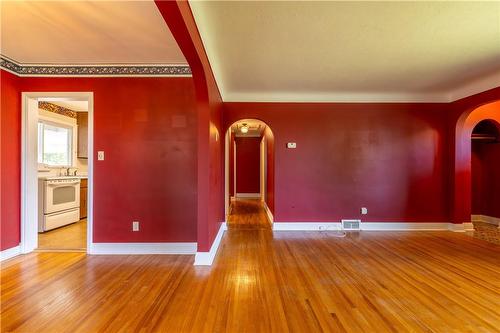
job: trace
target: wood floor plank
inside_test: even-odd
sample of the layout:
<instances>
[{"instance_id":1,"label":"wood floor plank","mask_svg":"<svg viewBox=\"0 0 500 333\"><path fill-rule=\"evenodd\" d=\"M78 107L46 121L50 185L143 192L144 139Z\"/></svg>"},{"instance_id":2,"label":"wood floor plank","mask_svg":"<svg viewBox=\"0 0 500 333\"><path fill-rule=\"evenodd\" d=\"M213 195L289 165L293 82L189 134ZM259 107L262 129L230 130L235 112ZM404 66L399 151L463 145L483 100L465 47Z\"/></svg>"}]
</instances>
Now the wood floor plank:
<instances>
[{"instance_id":1,"label":"wood floor plank","mask_svg":"<svg viewBox=\"0 0 500 333\"><path fill-rule=\"evenodd\" d=\"M1 332L281 332L500 332L500 246L462 233L444 232L351 232L344 238L335 237L332 232L273 231L259 202L244 200L233 207L228 230L224 236L214 265L210 267L193 266L193 256L180 255L108 256L90 256L83 253L34 253L3 262L1 270Z\"/></svg>"}]
</instances>

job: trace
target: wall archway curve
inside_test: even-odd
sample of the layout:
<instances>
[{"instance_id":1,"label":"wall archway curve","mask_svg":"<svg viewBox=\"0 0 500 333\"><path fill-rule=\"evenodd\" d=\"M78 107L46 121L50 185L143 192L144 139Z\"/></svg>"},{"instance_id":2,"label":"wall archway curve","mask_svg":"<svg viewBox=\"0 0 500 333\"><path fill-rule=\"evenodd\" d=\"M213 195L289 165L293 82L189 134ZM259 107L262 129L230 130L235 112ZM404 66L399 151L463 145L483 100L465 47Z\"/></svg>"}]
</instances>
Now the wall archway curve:
<instances>
[{"instance_id":1,"label":"wall archway curve","mask_svg":"<svg viewBox=\"0 0 500 333\"><path fill-rule=\"evenodd\" d=\"M453 223L458 224L465 223L464 227L468 229L472 228L471 220L472 200L471 149L471 137L473 130L481 121L488 120L496 125L500 130L500 99L489 103L465 110L458 119L455 128L454 180L453 199Z\"/></svg>"},{"instance_id":2,"label":"wall archway curve","mask_svg":"<svg viewBox=\"0 0 500 333\"><path fill-rule=\"evenodd\" d=\"M223 129L223 133L227 133L227 132L231 127L237 123L245 121L249 121L252 120L257 121L262 123L268 128L272 131L272 126L266 121L257 117L250 117L246 118L239 118L235 120L231 120L231 122L227 123L225 121Z\"/></svg>"},{"instance_id":3,"label":"wall archway curve","mask_svg":"<svg viewBox=\"0 0 500 333\"><path fill-rule=\"evenodd\" d=\"M236 144L235 140L239 137L241 138L242 134L238 135L232 129L237 130L236 127L244 123L249 124L249 129L248 136L253 139L260 138L259 155L259 175L257 175L259 179L259 196L266 211L269 220L272 223L274 219L275 157L275 139L274 132L270 125L264 120L254 117L241 117L225 123L223 129L225 144L224 154L225 158L224 165L225 165L224 172L225 193L224 197L225 204L226 220L227 222L232 196L236 197L238 192L236 187L238 164L236 161ZM255 127L261 125L260 131Z\"/></svg>"}]
</instances>

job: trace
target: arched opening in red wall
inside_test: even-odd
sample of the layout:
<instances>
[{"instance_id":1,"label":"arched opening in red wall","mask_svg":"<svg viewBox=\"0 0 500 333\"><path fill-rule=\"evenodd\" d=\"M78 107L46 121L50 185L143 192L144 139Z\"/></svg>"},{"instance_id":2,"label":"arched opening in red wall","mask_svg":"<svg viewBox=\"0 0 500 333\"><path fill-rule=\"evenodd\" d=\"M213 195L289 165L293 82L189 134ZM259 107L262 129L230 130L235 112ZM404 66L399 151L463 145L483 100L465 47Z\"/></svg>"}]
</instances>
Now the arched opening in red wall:
<instances>
[{"instance_id":1,"label":"arched opening in red wall","mask_svg":"<svg viewBox=\"0 0 500 333\"><path fill-rule=\"evenodd\" d=\"M490 119L486 119L479 122L473 129L471 137L472 142L471 147L471 212L472 214L471 219L474 223L476 228L483 223L489 223L498 225L500 220L500 123Z\"/></svg>"},{"instance_id":2,"label":"arched opening in red wall","mask_svg":"<svg viewBox=\"0 0 500 333\"><path fill-rule=\"evenodd\" d=\"M257 119L241 119L233 123L227 128L225 136L225 206L226 222L231 210L231 205L235 200L242 199L259 199L261 202L271 223L273 222L274 204L274 136L272 131L266 123Z\"/></svg>"},{"instance_id":3,"label":"arched opening in red wall","mask_svg":"<svg viewBox=\"0 0 500 333\"><path fill-rule=\"evenodd\" d=\"M464 224L465 229L474 229L471 222L473 213L473 178L472 174L473 158L473 143L478 139L473 139L473 136L478 137L480 131L484 131L485 127L491 131L492 127L500 128L500 101L495 101L463 112L456 124L455 139L454 176L454 194L453 217L453 223Z\"/></svg>"}]
</instances>

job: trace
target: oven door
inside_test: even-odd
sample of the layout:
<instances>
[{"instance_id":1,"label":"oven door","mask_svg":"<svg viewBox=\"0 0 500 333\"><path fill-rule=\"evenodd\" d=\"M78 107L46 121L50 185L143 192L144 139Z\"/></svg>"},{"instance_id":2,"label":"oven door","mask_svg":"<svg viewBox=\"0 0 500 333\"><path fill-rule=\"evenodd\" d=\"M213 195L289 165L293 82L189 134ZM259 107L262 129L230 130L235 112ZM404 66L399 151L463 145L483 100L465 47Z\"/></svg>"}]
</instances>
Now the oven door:
<instances>
[{"instance_id":1,"label":"oven door","mask_svg":"<svg viewBox=\"0 0 500 333\"><path fill-rule=\"evenodd\" d=\"M45 189L44 212L45 214L49 214L79 207L80 199L80 180L73 180L69 181L65 180L53 180L45 182Z\"/></svg>"}]
</instances>

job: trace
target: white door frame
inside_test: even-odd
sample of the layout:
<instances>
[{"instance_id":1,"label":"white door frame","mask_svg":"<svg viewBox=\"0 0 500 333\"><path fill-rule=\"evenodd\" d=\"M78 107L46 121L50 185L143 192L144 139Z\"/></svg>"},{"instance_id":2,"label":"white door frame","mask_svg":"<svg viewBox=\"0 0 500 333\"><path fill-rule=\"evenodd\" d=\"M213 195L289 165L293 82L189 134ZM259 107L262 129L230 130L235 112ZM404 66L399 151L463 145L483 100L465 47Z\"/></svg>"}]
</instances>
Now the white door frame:
<instances>
[{"instance_id":1,"label":"white door frame","mask_svg":"<svg viewBox=\"0 0 500 333\"><path fill-rule=\"evenodd\" d=\"M87 253L91 252L93 223L93 119L94 115L93 102L93 92L22 92L21 153L21 229L20 249L21 253L27 253L31 252L38 247L38 175L37 152L37 124L38 114L33 114L34 110L38 111L38 98L46 98L80 100L88 101L88 190L87 239Z\"/></svg>"}]
</instances>

